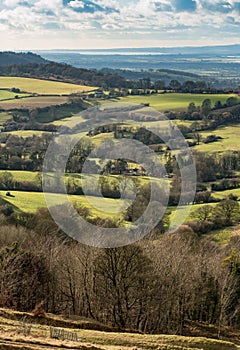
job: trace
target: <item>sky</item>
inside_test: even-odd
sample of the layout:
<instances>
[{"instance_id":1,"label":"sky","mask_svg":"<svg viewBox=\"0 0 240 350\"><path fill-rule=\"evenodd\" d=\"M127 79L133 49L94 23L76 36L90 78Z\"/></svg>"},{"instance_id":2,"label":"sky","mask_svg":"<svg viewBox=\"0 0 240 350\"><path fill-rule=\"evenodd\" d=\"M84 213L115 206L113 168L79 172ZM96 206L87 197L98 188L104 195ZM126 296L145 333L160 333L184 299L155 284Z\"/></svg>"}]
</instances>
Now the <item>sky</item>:
<instances>
[{"instance_id":1,"label":"sky","mask_svg":"<svg viewBox=\"0 0 240 350\"><path fill-rule=\"evenodd\" d=\"M120 0L32 0L28 1L22 0L0 0L0 50L39 50L62 49L94 49L134 47L160 47L218 45L239 44L240 32L240 0Z\"/></svg>"}]
</instances>

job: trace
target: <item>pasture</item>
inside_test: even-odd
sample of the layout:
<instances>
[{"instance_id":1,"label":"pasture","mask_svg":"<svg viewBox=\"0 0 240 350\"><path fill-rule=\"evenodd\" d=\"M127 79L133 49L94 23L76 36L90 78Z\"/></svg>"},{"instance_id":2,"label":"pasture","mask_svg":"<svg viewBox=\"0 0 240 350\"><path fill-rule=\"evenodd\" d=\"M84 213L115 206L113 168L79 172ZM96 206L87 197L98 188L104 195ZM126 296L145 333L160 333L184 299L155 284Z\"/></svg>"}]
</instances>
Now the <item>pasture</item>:
<instances>
[{"instance_id":1,"label":"pasture","mask_svg":"<svg viewBox=\"0 0 240 350\"><path fill-rule=\"evenodd\" d=\"M0 115L0 126L1 126L7 121L11 119L12 119L12 114L8 112L1 112Z\"/></svg>"},{"instance_id":2,"label":"pasture","mask_svg":"<svg viewBox=\"0 0 240 350\"><path fill-rule=\"evenodd\" d=\"M23 92L45 95L53 94L54 95L69 95L73 93L79 93L91 91L97 88L93 87L60 82L45 80L35 79L31 78L13 77L6 77L0 76L0 88L5 88L10 89L14 87L19 89Z\"/></svg>"},{"instance_id":3,"label":"pasture","mask_svg":"<svg viewBox=\"0 0 240 350\"><path fill-rule=\"evenodd\" d=\"M4 135L8 134L15 135L19 137L28 138L26 137L31 137L35 135L40 137L41 136L44 134L52 134L51 132L35 130L18 130L14 131L8 132L3 132L0 134Z\"/></svg>"},{"instance_id":4,"label":"pasture","mask_svg":"<svg viewBox=\"0 0 240 350\"><path fill-rule=\"evenodd\" d=\"M130 96L124 97L120 99L121 102L130 103L136 104L149 103L151 107L157 110L162 112L172 110L182 110L187 108L190 102L195 102L196 106L200 106L204 100L209 98L212 102L212 106L214 106L215 102L220 101L224 104L228 98L237 95L231 94L207 94L171 93L166 93L164 94L160 94L144 96Z\"/></svg>"},{"instance_id":5,"label":"pasture","mask_svg":"<svg viewBox=\"0 0 240 350\"><path fill-rule=\"evenodd\" d=\"M217 142L207 143L208 144L201 143L193 148L201 152L211 153L218 152L225 152L229 150L235 151L234 150L238 151L239 149L240 127L236 124L237 125L232 125L219 127L215 130L214 131L210 131L200 132L201 136L205 139L208 135L212 135L221 136L223 140L218 140Z\"/></svg>"},{"instance_id":6,"label":"pasture","mask_svg":"<svg viewBox=\"0 0 240 350\"><path fill-rule=\"evenodd\" d=\"M29 109L42 108L52 106L56 106L64 104L68 102L68 97L62 96L39 96L37 97L28 97L20 99L10 100L4 101L0 101L0 108L5 110L20 109Z\"/></svg>"},{"instance_id":7,"label":"pasture","mask_svg":"<svg viewBox=\"0 0 240 350\"><path fill-rule=\"evenodd\" d=\"M22 98L20 97L26 97L30 95L28 94L20 93L16 93L6 90L1 90L0 88L0 101L11 100L17 99L16 97Z\"/></svg>"},{"instance_id":8,"label":"pasture","mask_svg":"<svg viewBox=\"0 0 240 350\"><path fill-rule=\"evenodd\" d=\"M118 212L120 208L124 206L124 201L116 199L112 199L96 197L91 197L91 203L95 204L96 208L91 205L85 196L71 195L67 196L71 202L75 205L80 205L89 209L91 217L112 218L119 218L119 214L113 214ZM39 192L34 192L12 191L11 192L12 197L6 196L6 191L0 191L0 195L5 202L7 202L17 208L21 212L32 213L36 212L40 208L46 208L46 203L45 198L43 193ZM56 205L62 204L67 201L64 196L60 194L51 194L51 200L55 206ZM102 210L96 209L101 207Z\"/></svg>"},{"instance_id":9,"label":"pasture","mask_svg":"<svg viewBox=\"0 0 240 350\"><path fill-rule=\"evenodd\" d=\"M0 338L0 345L1 349L18 349L39 350L44 349L48 350L53 349L68 349L121 350L141 349L164 350L229 350L240 349L237 345L239 336L238 332L232 334L226 328L226 333L225 340L210 339L209 334L213 335L217 339L217 331L216 327L204 325L195 328L198 333L204 327L203 333L207 337L196 337L172 335L143 334L131 333L127 332L123 333L116 331L110 327L88 318L80 317L76 319L72 317L68 318L51 314L47 314L45 320L34 320L33 315L29 313L10 310L6 308L0 308L0 325L1 329ZM50 326L60 327L58 329L77 333L79 340L80 341L76 342L50 338ZM30 335L23 334L23 319L27 319L26 325L31 325Z\"/></svg>"},{"instance_id":10,"label":"pasture","mask_svg":"<svg viewBox=\"0 0 240 350\"><path fill-rule=\"evenodd\" d=\"M0 175L5 172L9 173L13 176L14 180L14 181L23 182L33 182L35 183L37 178L38 172L24 171L18 170L18 171L0 170Z\"/></svg>"}]
</instances>

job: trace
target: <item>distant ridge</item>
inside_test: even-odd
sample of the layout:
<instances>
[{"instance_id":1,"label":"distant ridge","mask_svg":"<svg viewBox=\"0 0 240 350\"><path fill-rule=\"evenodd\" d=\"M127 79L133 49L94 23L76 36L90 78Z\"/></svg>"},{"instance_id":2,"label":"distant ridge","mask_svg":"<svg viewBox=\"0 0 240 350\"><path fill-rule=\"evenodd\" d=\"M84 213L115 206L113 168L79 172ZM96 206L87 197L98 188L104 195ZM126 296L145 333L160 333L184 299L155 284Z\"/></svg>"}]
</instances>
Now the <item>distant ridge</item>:
<instances>
[{"instance_id":1,"label":"distant ridge","mask_svg":"<svg viewBox=\"0 0 240 350\"><path fill-rule=\"evenodd\" d=\"M49 62L43 58L39 55L29 52L25 53L21 52L22 53L8 52L0 52L0 66L4 66L19 65L31 63L46 64Z\"/></svg>"},{"instance_id":2,"label":"distant ridge","mask_svg":"<svg viewBox=\"0 0 240 350\"><path fill-rule=\"evenodd\" d=\"M233 55L240 54L240 44L233 44L231 45L226 45L204 46L194 46L172 47L156 47L134 48L120 48L98 49L65 49L45 50L37 51L38 53L45 52L74 52L82 52L80 53L89 52L95 53L97 54L101 52L110 53L112 52L121 54L122 53L135 53L133 52L147 54L148 52L152 54L157 54L161 53L166 54L208 54L229 55Z\"/></svg>"}]
</instances>

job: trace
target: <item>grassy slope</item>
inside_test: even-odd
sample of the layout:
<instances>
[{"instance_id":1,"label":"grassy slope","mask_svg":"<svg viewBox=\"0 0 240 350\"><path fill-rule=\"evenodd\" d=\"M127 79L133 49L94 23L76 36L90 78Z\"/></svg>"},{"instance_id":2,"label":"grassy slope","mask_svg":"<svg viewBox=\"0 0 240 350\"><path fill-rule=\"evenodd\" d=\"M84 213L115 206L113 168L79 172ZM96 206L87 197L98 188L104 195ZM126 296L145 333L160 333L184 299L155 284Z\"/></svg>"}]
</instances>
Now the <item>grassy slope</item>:
<instances>
[{"instance_id":1,"label":"grassy slope","mask_svg":"<svg viewBox=\"0 0 240 350\"><path fill-rule=\"evenodd\" d=\"M203 101L208 98L212 101L213 106L215 102L220 100L224 104L228 98L232 96L236 96L237 95L216 94L218 95L210 94L193 94L171 93L167 93L163 94L144 96L130 96L120 99L121 102L141 104L142 103L150 103L150 107L151 107L159 111L186 109L191 101L197 105L201 105Z\"/></svg>"},{"instance_id":2,"label":"grassy slope","mask_svg":"<svg viewBox=\"0 0 240 350\"><path fill-rule=\"evenodd\" d=\"M16 93L4 90L0 90L0 101L8 100L11 99L15 99L16 96L23 97L25 97L30 96L28 94Z\"/></svg>"},{"instance_id":3,"label":"grassy slope","mask_svg":"<svg viewBox=\"0 0 240 350\"><path fill-rule=\"evenodd\" d=\"M5 88L14 88L12 87L18 88L22 91L32 93L45 94L55 94L53 95L69 94L79 92L84 92L90 91L96 89L93 87L85 86L66 83L58 82L43 80L27 78L13 77L0 77L0 87Z\"/></svg>"},{"instance_id":4,"label":"grassy slope","mask_svg":"<svg viewBox=\"0 0 240 350\"><path fill-rule=\"evenodd\" d=\"M36 183L36 177L38 174L38 172L22 171L11 171L7 170L8 173L11 173L13 176L15 181L23 182L27 181ZM7 172L4 170L0 170L0 174Z\"/></svg>"},{"instance_id":5,"label":"grassy slope","mask_svg":"<svg viewBox=\"0 0 240 350\"><path fill-rule=\"evenodd\" d=\"M5 110L10 110L16 108L25 109L42 108L50 106L54 106L63 104L68 102L68 97L58 96L41 96L37 97L32 97L19 99L4 101L0 102L0 108L4 109Z\"/></svg>"},{"instance_id":6,"label":"grassy slope","mask_svg":"<svg viewBox=\"0 0 240 350\"><path fill-rule=\"evenodd\" d=\"M15 135L19 137L27 138L28 137L32 137L33 135L40 136L47 133L48 134L53 134L50 132L35 130L15 130L17 131L13 131L9 133L10 132L3 132L2 135L11 134L11 135Z\"/></svg>"},{"instance_id":7,"label":"grassy slope","mask_svg":"<svg viewBox=\"0 0 240 350\"><path fill-rule=\"evenodd\" d=\"M240 129L239 125L231 125L229 126L224 126L220 127L213 131L209 131L201 132L202 137L204 138L212 134L217 136L221 136L223 139L216 142L206 144L202 143L199 145L193 148L201 152L211 152L209 153L218 152L223 152L229 150L239 150Z\"/></svg>"},{"instance_id":8,"label":"grassy slope","mask_svg":"<svg viewBox=\"0 0 240 350\"><path fill-rule=\"evenodd\" d=\"M105 326L93 320L80 318L76 321L67 320L61 317L54 316L49 314L46 319L41 320L42 326L34 320L31 314L22 313L0 308L0 349L5 340L13 343L12 347L3 349L14 349L14 342L18 343L21 349L28 345L30 350L35 350L40 349L42 344L48 347L47 349L55 348L82 349L97 350L101 349L123 350L144 349L148 350L152 349L161 350L216 350L231 350L239 348L232 342L212 339L208 339L203 337L187 337L171 335L151 335L128 333L121 333L115 332L109 327ZM77 332L80 342L71 342L55 340L50 338L50 325L64 328L65 330ZM32 323L31 336L24 336L21 331L21 321L25 316L28 324ZM108 327L110 331L105 331ZM236 334L233 339L237 338Z\"/></svg>"},{"instance_id":9,"label":"grassy slope","mask_svg":"<svg viewBox=\"0 0 240 350\"><path fill-rule=\"evenodd\" d=\"M71 202L77 205L82 205L90 210L90 215L94 217L98 217L111 218L118 216L117 212L121 209L124 204L124 201L113 199L94 197L89 197L93 205L91 205L85 196L72 195L68 197ZM0 191L0 195L4 201L18 208L20 211L32 213L36 212L40 207L46 207L46 202L43 193L33 192L11 191L12 197L6 196L6 191ZM62 204L62 203L66 202L66 198L59 194L52 194L51 199L54 205ZM98 209L101 208L102 210Z\"/></svg>"},{"instance_id":10,"label":"grassy slope","mask_svg":"<svg viewBox=\"0 0 240 350\"><path fill-rule=\"evenodd\" d=\"M1 126L8 120L12 119L12 114L8 112L1 112L0 115L0 126Z\"/></svg>"}]
</instances>

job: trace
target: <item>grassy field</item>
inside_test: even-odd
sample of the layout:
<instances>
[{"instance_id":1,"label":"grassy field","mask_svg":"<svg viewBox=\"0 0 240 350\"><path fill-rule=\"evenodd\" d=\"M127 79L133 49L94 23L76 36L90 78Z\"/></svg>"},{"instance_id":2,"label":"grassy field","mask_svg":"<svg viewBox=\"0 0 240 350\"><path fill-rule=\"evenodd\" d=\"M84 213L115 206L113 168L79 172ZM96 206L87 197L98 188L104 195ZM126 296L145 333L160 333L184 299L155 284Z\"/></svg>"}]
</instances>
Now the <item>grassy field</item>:
<instances>
[{"instance_id":1,"label":"grassy field","mask_svg":"<svg viewBox=\"0 0 240 350\"><path fill-rule=\"evenodd\" d=\"M122 102L139 104L144 103L150 103L150 107L151 107L159 111L175 110L179 110L186 109L190 102L194 102L197 106L201 105L204 100L208 98L212 101L213 106L216 101L220 101L224 104L228 98L237 95L215 94L217 95L211 94L193 94L171 93L167 93L165 94L161 94L145 96L130 96L119 99Z\"/></svg>"},{"instance_id":2,"label":"grassy field","mask_svg":"<svg viewBox=\"0 0 240 350\"><path fill-rule=\"evenodd\" d=\"M106 326L96 321L79 317L75 320L67 319L61 316L56 316L48 313L45 320L40 321L34 319L32 314L18 312L6 309L0 309L0 348L5 350L16 349L20 349L37 350L44 349L48 350L53 349L58 349L107 350L131 350L135 349L144 350L233 350L238 349L239 337L238 333L233 333L228 330L226 333L227 337L226 340L219 340L202 337L197 337L170 335L157 335L129 333L128 332L122 333L114 331L111 327ZM50 326L58 327L65 331L76 332L79 339L78 342L59 340L50 338ZM27 325L32 326L29 336L24 335L22 324L24 317ZM209 326L212 333L217 331Z\"/></svg>"},{"instance_id":3,"label":"grassy field","mask_svg":"<svg viewBox=\"0 0 240 350\"><path fill-rule=\"evenodd\" d=\"M36 97L31 97L19 99L4 101L0 101L0 108L5 110L9 110L17 108L20 109L27 109L42 108L50 106L54 106L64 104L68 102L68 97L62 96L40 96Z\"/></svg>"},{"instance_id":4,"label":"grassy field","mask_svg":"<svg viewBox=\"0 0 240 350\"><path fill-rule=\"evenodd\" d=\"M71 117L67 117L59 120L57 120L51 123L52 124L58 126L64 125L66 123L71 121ZM82 122L84 119L80 117L79 118L79 122Z\"/></svg>"},{"instance_id":5,"label":"grassy field","mask_svg":"<svg viewBox=\"0 0 240 350\"><path fill-rule=\"evenodd\" d=\"M3 132L0 134L4 135L8 134L15 135L19 137L27 138L28 137L32 137L34 135L38 136L42 136L44 134L53 134L50 132L35 130L16 130L18 131L13 131L9 133L10 132Z\"/></svg>"},{"instance_id":6,"label":"grassy field","mask_svg":"<svg viewBox=\"0 0 240 350\"><path fill-rule=\"evenodd\" d=\"M71 202L77 205L82 205L90 210L90 214L94 217L98 216L107 218L115 216L115 217L120 215L114 214L121 208L126 206L126 202L119 199L115 199L96 197L92 196L90 197L93 207L84 195L69 195L68 197ZM8 202L19 209L19 211L28 212L35 212L42 207L46 207L46 202L43 193L39 192L31 192L15 191L11 191L12 197L6 196L6 191L0 191L0 195L4 201ZM54 205L61 204L65 201L65 197L59 194L52 194ZM189 216L186 220L187 221L194 218L194 213L205 204L198 204L192 206ZM169 208L172 212L172 218L176 209L174 206ZM185 208L187 207L184 206L177 208L184 213ZM33 175L31 174L33 182L34 180ZM215 203L211 203L212 206L216 205Z\"/></svg>"},{"instance_id":7,"label":"grassy field","mask_svg":"<svg viewBox=\"0 0 240 350\"><path fill-rule=\"evenodd\" d=\"M113 213L118 211L120 207L124 206L124 201L119 200L115 199L111 199L95 197L91 197L92 204L102 208L102 210L99 210L91 205L88 201L85 196L70 195L72 196L68 196L70 201L74 204L78 205L82 205L90 210L90 215L93 217L116 218L120 216ZM43 193L37 192L31 192L11 191L11 197L6 196L6 191L0 191L0 196L4 201L9 203L15 207L20 211L31 213L36 212L39 208L46 207L46 203L45 198ZM65 202L65 197L59 194L52 194L52 199L55 205L61 204Z\"/></svg>"},{"instance_id":8,"label":"grassy field","mask_svg":"<svg viewBox=\"0 0 240 350\"><path fill-rule=\"evenodd\" d=\"M0 88L0 101L8 100L13 99L15 99L16 96L21 97L26 97L30 95L28 94L18 93L10 92L12 91L2 90Z\"/></svg>"},{"instance_id":9,"label":"grassy field","mask_svg":"<svg viewBox=\"0 0 240 350\"><path fill-rule=\"evenodd\" d=\"M1 126L8 120L12 119L12 114L8 112L1 112L0 115L0 126Z\"/></svg>"},{"instance_id":10,"label":"grassy field","mask_svg":"<svg viewBox=\"0 0 240 350\"><path fill-rule=\"evenodd\" d=\"M240 188L235 189L222 191L219 191L213 192L213 196L217 198L223 199L223 198L227 197L232 194L233 195L235 195L239 197L240 199Z\"/></svg>"},{"instance_id":11,"label":"grassy field","mask_svg":"<svg viewBox=\"0 0 240 350\"><path fill-rule=\"evenodd\" d=\"M201 152L207 152L211 153L218 152L224 152L228 150L239 150L240 127L239 125L229 125L231 126L226 126L220 127L213 131L200 132L200 133L204 139L205 138L209 135L212 135L221 136L223 139L216 142L206 144L202 143L201 143L193 148Z\"/></svg>"},{"instance_id":12,"label":"grassy field","mask_svg":"<svg viewBox=\"0 0 240 350\"><path fill-rule=\"evenodd\" d=\"M22 171L8 171L7 169L7 173L9 173L13 175L15 181L22 182L28 181L31 182L35 182L36 178L38 174L38 172ZM6 170L0 170L0 175L6 172Z\"/></svg>"},{"instance_id":13,"label":"grassy field","mask_svg":"<svg viewBox=\"0 0 240 350\"><path fill-rule=\"evenodd\" d=\"M56 82L52 81L36 79L27 78L13 77L0 77L0 88L8 88L10 89L14 87L19 89L23 92L34 93L46 95L52 94L56 95L69 94L80 92L85 92L97 89L96 88L88 86L71 84L69 83Z\"/></svg>"}]
</instances>

